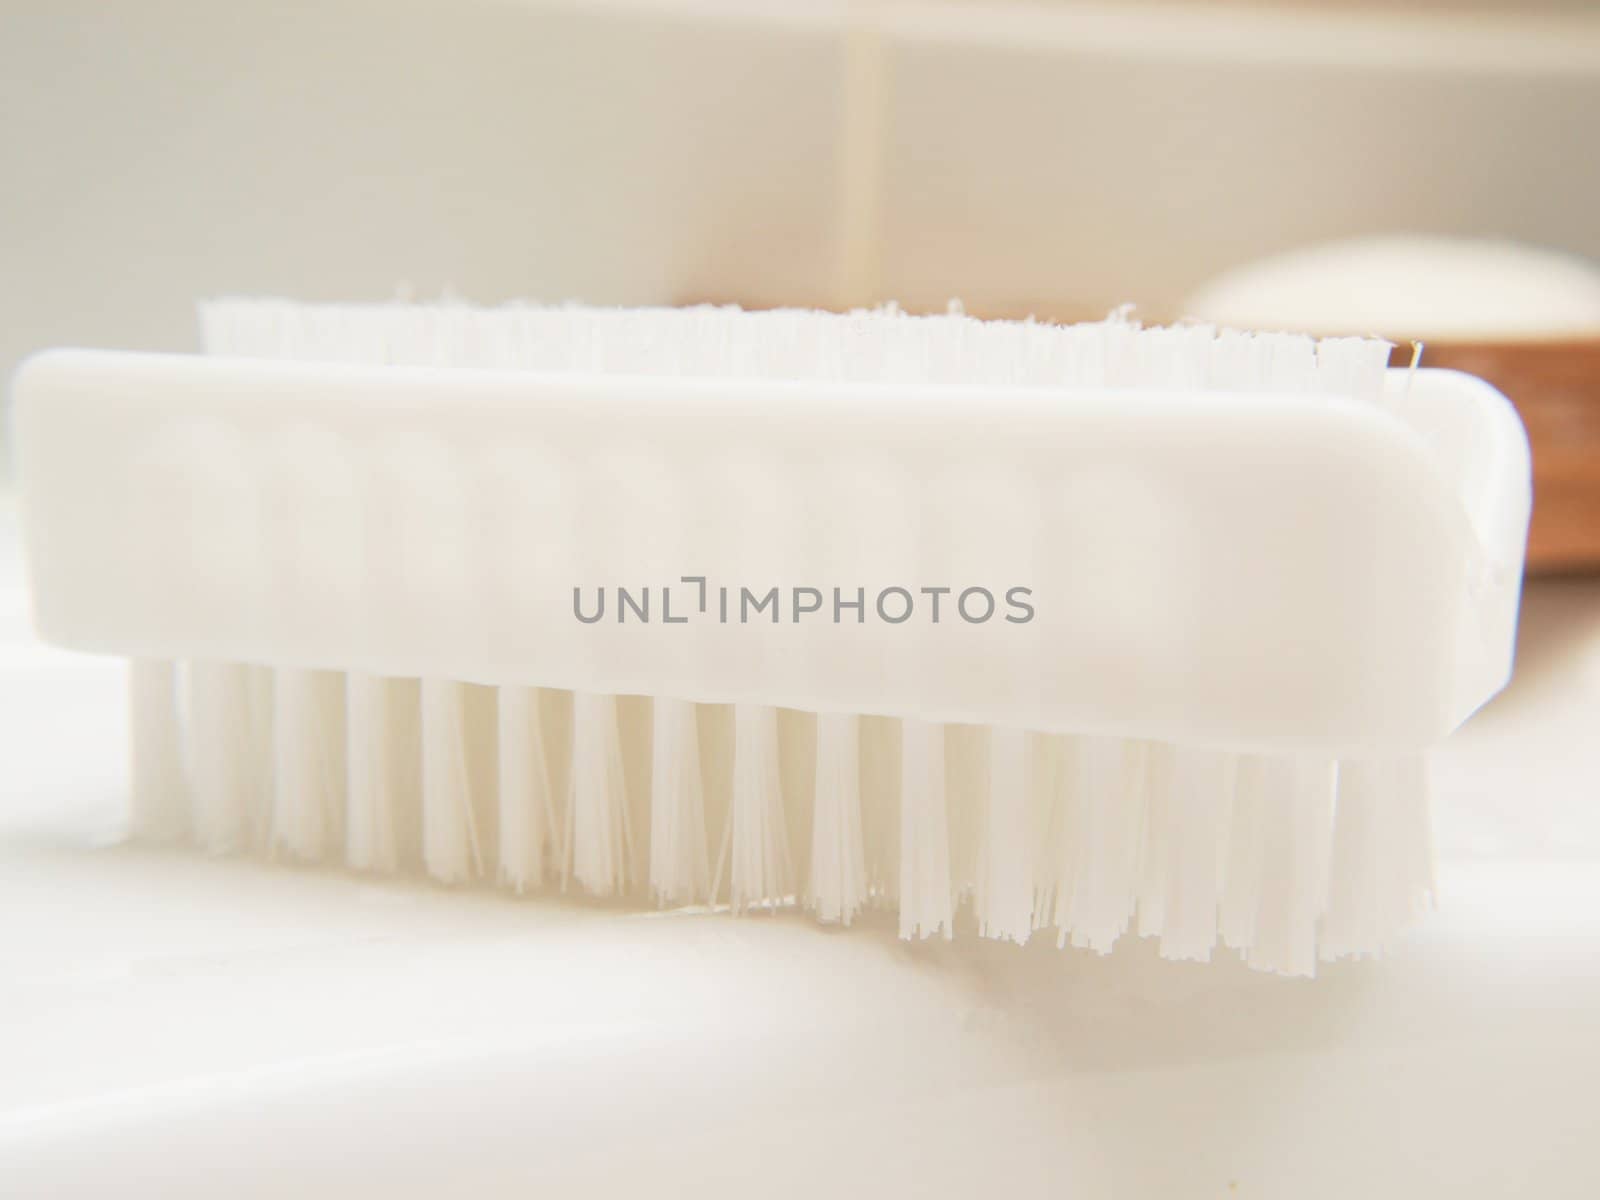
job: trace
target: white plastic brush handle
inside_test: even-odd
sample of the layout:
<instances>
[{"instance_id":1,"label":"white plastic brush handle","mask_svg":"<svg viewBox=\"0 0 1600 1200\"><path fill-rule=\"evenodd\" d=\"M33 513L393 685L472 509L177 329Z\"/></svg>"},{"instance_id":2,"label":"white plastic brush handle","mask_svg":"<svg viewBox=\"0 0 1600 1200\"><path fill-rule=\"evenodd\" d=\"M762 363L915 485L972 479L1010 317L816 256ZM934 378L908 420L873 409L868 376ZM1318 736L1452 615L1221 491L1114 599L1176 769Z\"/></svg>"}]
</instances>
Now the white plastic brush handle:
<instances>
[{"instance_id":1,"label":"white plastic brush handle","mask_svg":"<svg viewBox=\"0 0 1600 1200\"><path fill-rule=\"evenodd\" d=\"M1444 737L1509 677L1530 495L1527 440L1511 406L1486 383L1448 371L1392 372L1382 405L1325 397L545 375L469 369L373 368L61 350L32 358L15 378L15 431L36 626L61 646L142 657L215 659L996 724L1263 750L1305 748L1345 756L1413 749ZM780 588L781 622L738 620L739 589ZM958 592L977 586L995 595L996 616L971 624L954 609ZM912 593L916 615L896 625L875 612L875 597L896 586ZM651 594L651 622L616 620L616 586ZM865 622L833 622L833 589L866 593ZM606 619L589 625L574 617L574 587L592 614L596 588L608 589ZM791 619L796 587L823 592L823 611ZM1007 622L1009 589L1027 587L1031 621ZM935 624L924 587L951 587ZM687 622L661 622L661 588ZM721 586L732 589L732 620L717 620ZM686 575L708 580L705 614Z\"/></svg>"}]
</instances>

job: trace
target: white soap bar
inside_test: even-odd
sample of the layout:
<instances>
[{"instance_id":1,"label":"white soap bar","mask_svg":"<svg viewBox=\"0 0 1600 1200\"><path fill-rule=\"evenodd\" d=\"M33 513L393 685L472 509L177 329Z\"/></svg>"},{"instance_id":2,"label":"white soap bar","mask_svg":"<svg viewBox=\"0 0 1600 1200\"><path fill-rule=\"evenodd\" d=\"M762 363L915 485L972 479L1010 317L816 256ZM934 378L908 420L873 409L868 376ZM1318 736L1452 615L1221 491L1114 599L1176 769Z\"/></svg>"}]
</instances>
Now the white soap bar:
<instances>
[{"instance_id":1,"label":"white soap bar","mask_svg":"<svg viewBox=\"0 0 1600 1200\"><path fill-rule=\"evenodd\" d=\"M1183 312L1188 316L1238 327L1429 338L1444 340L1571 337L1600 337L1600 268L1576 256L1505 241L1418 235L1398 235L1354 239L1304 248L1241 266L1221 275L1185 301Z\"/></svg>"}]
</instances>

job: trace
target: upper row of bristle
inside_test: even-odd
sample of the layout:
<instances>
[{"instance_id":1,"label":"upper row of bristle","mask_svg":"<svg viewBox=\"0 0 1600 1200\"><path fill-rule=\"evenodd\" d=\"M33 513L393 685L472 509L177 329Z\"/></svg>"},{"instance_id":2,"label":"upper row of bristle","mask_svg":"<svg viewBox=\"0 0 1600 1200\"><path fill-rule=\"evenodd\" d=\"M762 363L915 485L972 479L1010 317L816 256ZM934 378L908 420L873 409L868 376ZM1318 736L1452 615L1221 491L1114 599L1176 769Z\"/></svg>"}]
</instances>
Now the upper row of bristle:
<instances>
[{"instance_id":1,"label":"upper row of bristle","mask_svg":"<svg viewBox=\"0 0 1600 1200\"><path fill-rule=\"evenodd\" d=\"M1062 326L1032 321L981 321L959 313L912 317L892 308L839 314L785 309L749 313L732 307L600 309L575 306L478 308L463 304L303 305L267 300L223 300L202 308L203 341L211 353L300 360L395 365L447 365L546 371L1018 386L1145 387L1224 391L1342 394L1370 398L1378 395L1390 344L1376 340L1230 331L1199 323L1146 329L1122 314L1101 322Z\"/></svg>"}]
</instances>

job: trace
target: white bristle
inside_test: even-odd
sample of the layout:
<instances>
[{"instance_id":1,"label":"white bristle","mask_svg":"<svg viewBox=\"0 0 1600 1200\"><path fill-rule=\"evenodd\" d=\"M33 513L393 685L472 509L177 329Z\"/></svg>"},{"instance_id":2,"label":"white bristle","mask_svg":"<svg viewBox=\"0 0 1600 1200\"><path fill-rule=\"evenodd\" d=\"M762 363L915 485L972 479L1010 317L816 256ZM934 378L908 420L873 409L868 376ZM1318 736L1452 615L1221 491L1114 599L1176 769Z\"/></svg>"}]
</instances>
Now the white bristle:
<instances>
[{"instance_id":1,"label":"white bristle","mask_svg":"<svg viewBox=\"0 0 1600 1200\"><path fill-rule=\"evenodd\" d=\"M251 709L252 731L251 753L260 770L252 834L252 846L265 849L269 844L273 805L275 744L274 727L276 671L271 667L252 664L245 667Z\"/></svg>"},{"instance_id":2,"label":"white bristle","mask_svg":"<svg viewBox=\"0 0 1600 1200\"><path fill-rule=\"evenodd\" d=\"M257 743L250 669L240 664L196 661L188 665L190 751L194 834L199 845L214 853L238 852L251 846L262 792L264 763Z\"/></svg>"},{"instance_id":3,"label":"white bristle","mask_svg":"<svg viewBox=\"0 0 1600 1200\"><path fill-rule=\"evenodd\" d=\"M545 371L627 372L671 375L1054 386L1154 386L1237 391L1344 392L1366 400L1378 397L1389 344L1373 339L1312 339L1292 334L1219 331L1208 325L1145 329L1123 315L1101 323L1059 326L1036 322L982 321L959 314L919 317L888 309L840 314L791 310L746 313L732 307L636 310L516 305L484 310L461 304L302 305L272 300L223 300L202 306L203 331L207 352L269 358L420 365L472 365Z\"/></svg>"},{"instance_id":4,"label":"white bristle","mask_svg":"<svg viewBox=\"0 0 1600 1200\"><path fill-rule=\"evenodd\" d=\"M983 899L983 858L985 847L985 823L989 808L990 780L990 726L953 723L943 725L946 816L947 820L949 872L952 908L956 910L970 904L982 925ZM1031 882L1031 860L1023 874Z\"/></svg>"},{"instance_id":5,"label":"white bristle","mask_svg":"<svg viewBox=\"0 0 1600 1200\"><path fill-rule=\"evenodd\" d=\"M618 695L616 699L618 742L621 757L625 811L626 889L630 894L641 897L648 893L651 816L651 791L653 768L653 700L635 695Z\"/></svg>"},{"instance_id":6,"label":"white bristle","mask_svg":"<svg viewBox=\"0 0 1600 1200\"><path fill-rule=\"evenodd\" d=\"M780 779L778 709L760 705L736 705L734 711L734 752L732 797L723 855L719 856L717 883L719 891L725 862L729 902L735 913L759 906L774 907L785 902L794 890L787 817Z\"/></svg>"},{"instance_id":7,"label":"white bristle","mask_svg":"<svg viewBox=\"0 0 1600 1200\"><path fill-rule=\"evenodd\" d=\"M423 870L448 883L480 878L491 865L506 888L529 891L559 880L598 897L644 893L666 906L727 899L736 910L804 901L821 920L848 924L867 904L897 905L903 937L950 936L960 904L970 902L980 935L1023 943L1035 929L1104 953L1136 922L1168 958L1207 959L1218 937L1259 968L1307 975L1320 957L1377 953L1433 898L1426 783L1418 757L1362 763L1224 753L1143 741L735 705L507 687L495 691L445 679L418 682L218 663L188 663L187 739L173 663L139 661L131 674L135 826L142 837L177 837L190 830L212 850L251 848L264 841L295 860L344 859L359 870ZM1144 331L1124 313L1103 324L1071 327L898 314L774 312L382 305L343 307L228 301L204 309L205 342L212 352L308 360L700 376L1307 393L1379 397L1388 347L1380 341L1219 332L1205 325ZM918 571L917 542L909 528L902 562L885 562L880 547L854 546L850 527L815 530L783 479L784 463L738 460L738 484L750 503L725 517L746 537L752 575L780 577L794 565L769 548L813 539L861 578ZM1004 574L1009 563L984 559L986 528L1035 520L1040 501L1001 466L943 481L952 529L978 568ZM398 430L386 462L430 504L450 503L458 479L448 451ZM653 452L587 462L633 496L611 515L626 528L629 505L669 495L671 480ZM288 438L280 466L293 476L308 461L329 507L348 508L348 467L327 440ZM876 510L903 503L912 481L841 451L835 485ZM421 549L397 585L415 603L465 570L454 545ZM494 468L508 500L563 488L559 455L530 474L522 456ZM631 550L643 577L675 570L680 547L650 541ZM318 513L281 512L285 538ZM559 552L533 533L530 553ZM458 513L464 540L477 515Z\"/></svg>"},{"instance_id":8,"label":"white bristle","mask_svg":"<svg viewBox=\"0 0 1600 1200\"><path fill-rule=\"evenodd\" d=\"M1070 838L1069 823L1077 818L1074 812L1081 739L1057 735L1049 737L1052 774L1049 787L1039 796L1033 828L1032 873L1034 884L1031 924L1032 931L1046 929L1064 920L1069 912L1075 862Z\"/></svg>"},{"instance_id":9,"label":"white bristle","mask_svg":"<svg viewBox=\"0 0 1600 1200\"><path fill-rule=\"evenodd\" d=\"M1072 768L1066 782L1063 852L1066 859L1059 870L1054 918L1059 940L1107 953L1129 925L1136 894L1141 845L1146 824L1143 748L1116 738L1073 738Z\"/></svg>"},{"instance_id":10,"label":"white bristle","mask_svg":"<svg viewBox=\"0 0 1600 1200\"><path fill-rule=\"evenodd\" d=\"M498 746L499 880L519 893L543 885L547 856L554 844L554 808L550 767L543 734L539 689L505 687L498 689Z\"/></svg>"},{"instance_id":11,"label":"white bristle","mask_svg":"<svg viewBox=\"0 0 1600 1200\"><path fill-rule=\"evenodd\" d=\"M1038 738L1016 729L996 727L989 732L987 803L983 811L976 894L979 928L981 935L1025 943L1033 929L1036 792L1041 789Z\"/></svg>"},{"instance_id":12,"label":"white bristle","mask_svg":"<svg viewBox=\"0 0 1600 1200\"><path fill-rule=\"evenodd\" d=\"M1319 953L1325 959L1376 952L1433 901L1431 838L1426 780L1418 758L1340 763L1327 907L1321 930Z\"/></svg>"},{"instance_id":13,"label":"white bristle","mask_svg":"<svg viewBox=\"0 0 1600 1200\"><path fill-rule=\"evenodd\" d=\"M570 800L567 824L567 874L583 890L598 897L623 894L630 885L631 833L616 702L614 696L591 693L574 694Z\"/></svg>"},{"instance_id":14,"label":"white bristle","mask_svg":"<svg viewBox=\"0 0 1600 1200\"><path fill-rule=\"evenodd\" d=\"M1267 760L1265 771L1251 774L1251 785L1264 788L1262 811L1261 869L1254 935L1247 955L1252 966L1284 974L1308 976L1315 972L1317 923L1323 909L1332 829L1335 767L1325 760L1282 757Z\"/></svg>"},{"instance_id":15,"label":"white bristle","mask_svg":"<svg viewBox=\"0 0 1600 1200\"><path fill-rule=\"evenodd\" d=\"M1387 763L1342 763L1339 769L1327 914L1323 922L1321 947L1325 952L1344 953L1352 946L1380 944L1384 913L1381 876L1385 865L1379 840L1386 815L1383 806L1388 800L1383 777Z\"/></svg>"},{"instance_id":16,"label":"white bristle","mask_svg":"<svg viewBox=\"0 0 1600 1200\"><path fill-rule=\"evenodd\" d=\"M1209 961L1217 936L1221 856L1231 810L1234 765L1231 756L1217 752L1184 748L1174 754L1167 776L1170 831L1165 841L1166 858L1160 952L1169 959Z\"/></svg>"},{"instance_id":17,"label":"white bristle","mask_svg":"<svg viewBox=\"0 0 1600 1200\"><path fill-rule=\"evenodd\" d=\"M1142 762L1141 790L1144 815L1144 839L1138 857L1137 917L1140 936L1160 938L1165 926L1167 884L1173 850L1169 842L1178 835L1178 811L1174 795L1176 767L1174 747L1159 743L1144 743L1135 750Z\"/></svg>"},{"instance_id":18,"label":"white bristle","mask_svg":"<svg viewBox=\"0 0 1600 1200\"><path fill-rule=\"evenodd\" d=\"M538 689L540 726L544 741L546 767L550 788L550 818L549 869L555 883L564 887L568 878L567 848L570 832L575 693L562 689Z\"/></svg>"},{"instance_id":19,"label":"white bristle","mask_svg":"<svg viewBox=\"0 0 1600 1200\"><path fill-rule=\"evenodd\" d=\"M780 789L785 823L785 844L790 856L787 877L789 886L785 901L804 905L806 884L811 874L810 852L814 809L817 759L817 722L815 714L780 707L777 711Z\"/></svg>"},{"instance_id":20,"label":"white bristle","mask_svg":"<svg viewBox=\"0 0 1600 1200\"><path fill-rule=\"evenodd\" d=\"M275 674L273 693L274 786L269 844L295 861L316 862L331 858L341 846L346 783L344 677L336 672L280 668Z\"/></svg>"},{"instance_id":21,"label":"white bristle","mask_svg":"<svg viewBox=\"0 0 1600 1200\"><path fill-rule=\"evenodd\" d=\"M947 939L953 935L953 922L948 813L947 809L944 728L939 724L907 719L901 722L901 833L899 927L901 936L925 938L941 932Z\"/></svg>"},{"instance_id":22,"label":"white bristle","mask_svg":"<svg viewBox=\"0 0 1600 1200\"><path fill-rule=\"evenodd\" d=\"M1421 754L1412 754L1392 761L1388 779L1388 826L1384 838L1385 860L1389 868L1381 873L1386 921L1382 936L1386 943L1424 912L1432 909L1436 901L1435 856L1432 817L1432 798L1426 762Z\"/></svg>"},{"instance_id":23,"label":"white bristle","mask_svg":"<svg viewBox=\"0 0 1600 1200\"><path fill-rule=\"evenodd\" d=\"M169 660L133 660L129 665L131 818L134 835L148 840L163 841L184 837L191 829L191 793L184 769L176 665Z\"/></svg>"},{"instance_id":24,"label":"white bristle","mask_svg":"<svg viewBox=\"0 0 1600 1200\"><path fill-rule=\"evenodd\" d=\"M650 885L652 894L660 904L685 904L710 899L711 887L699 729L695 705L687 701L662 699L653 704L650 846Z\"/></svg>"},{"instance_id":25,"label":"white bristle","mask_svg":"<svg viewBox=\"0 0 1600 1200\"><path fill-rule=\"evenodd\" d=\"M352 673L346 679L347 759L346 864L357 870L394 871L416 859L421 807L421 703L419 682Z\"/></svg>"},{"instance_id":26,"label":"white bristle","mask_svg":"<svg viewBox=\"0 0 1600 1200\"><path fill-rule=\"evenodd\" d=\"M858 723L858 751L861 769L861 795L871 801L862 805L863 850L869 894L878 905L887 906L897 904L900 884L900 858L901 730L899 720L878 716L862 716Z\"/></svg>"},{"instance_id":27,"label":"white bristle","mask_svg":"<svg viewBox=\"0 0 1600 1200\"><path fill-rule=\"evenodd\" d=\"M1260 756L1244 755L1237 758L1226 840L1225 859L1218 917L1219 935L1224 944L1234 950L1247 951L1255 941L1256 919L1260 901L1266 810L1270 802L1265 776L1268 761Z\"/></svg>"},{"instance_id":28,"label":"white bristle","mask_svg":"<svg viewBox=\"0 0 1600 1200\"><path fill-rule=\"evenodd\" d=\"M421 753L422 855L427 874L443 883L455 884L482 877L488 857L487 786L480 757L482 753L474 690L493 694L487 689L473 689L463 683L428 679L421 682Z\"/></svg>"},{"instance_id":29,"label":"white bristle","mask_svg":"<svg viewBox=\"0 0 1600 1200\"><path fill-rule=\"evenodd\" d=\"M851 714L819 713L816 734L816 768L809 895L809 904L822 921L849 924L867 901L868 891L861 809L860 722Z\"/></svg>"}]
</instances>

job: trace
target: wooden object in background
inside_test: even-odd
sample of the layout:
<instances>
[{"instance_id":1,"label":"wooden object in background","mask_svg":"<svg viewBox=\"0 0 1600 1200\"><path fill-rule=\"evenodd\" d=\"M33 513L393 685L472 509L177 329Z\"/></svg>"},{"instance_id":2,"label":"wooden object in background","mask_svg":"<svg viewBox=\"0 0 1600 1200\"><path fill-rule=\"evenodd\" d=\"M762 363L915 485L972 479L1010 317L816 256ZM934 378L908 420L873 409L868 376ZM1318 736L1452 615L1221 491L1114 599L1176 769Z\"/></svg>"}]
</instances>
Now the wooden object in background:
<instances>
[{"instance_id":1,"label":"wooden object in background","mask_svg":"<svg viewBox=\"0 0 1600 1200\"><path fill-rule=\"evenodd\" d=\"M1530 572L1559 572L1600 569L1600 338L1544 341L1464 342L1427 341L1422 356L1423 365L1457 369L1482 377L1504 392L1518 408L1530 438L1534 477L1534 502L1526 564ZM1410 363L1411 345L1401 343L1390 360L1397 366Z\"/></svg>"}]
</instances>

